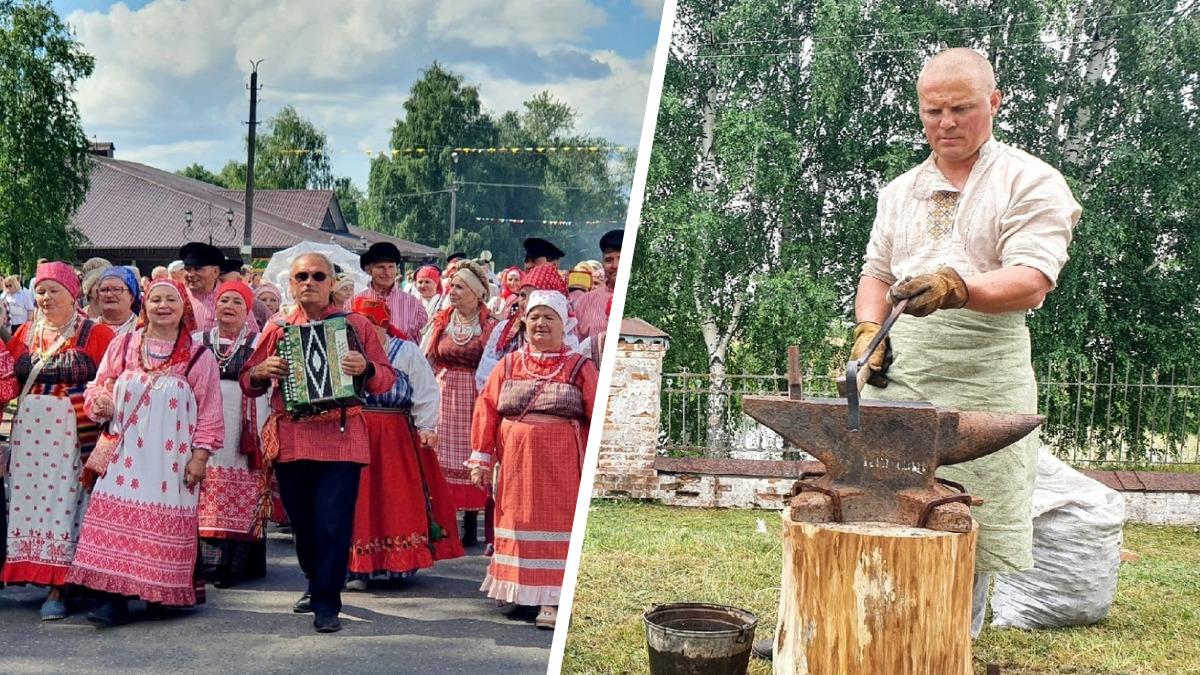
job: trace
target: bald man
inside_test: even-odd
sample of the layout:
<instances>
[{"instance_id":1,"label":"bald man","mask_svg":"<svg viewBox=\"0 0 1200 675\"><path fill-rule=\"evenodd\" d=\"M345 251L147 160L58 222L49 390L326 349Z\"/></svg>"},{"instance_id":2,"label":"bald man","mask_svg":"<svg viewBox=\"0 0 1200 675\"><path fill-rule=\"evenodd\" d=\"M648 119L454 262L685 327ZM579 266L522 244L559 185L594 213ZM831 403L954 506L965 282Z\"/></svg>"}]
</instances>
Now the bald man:
<instances>
[{"instance_id":1,"label":"bald man","mask_svg":"<svg viewBox=\"0 0 1200 675\"><path fill-rule=\"evenodd\" d=\"M895 303L907 298L910 303L870 361L871 379L862 396L872 399L922 401L969 411L1036 413L1037 396L1025 318L1053 289L1081 210L1060 173L1042 161L993 137L991 126L1003 100L990 62L972 50L957 48L940 52L925 65L917 81L919 114L932 154L923 162L882 188L855 299L856 326L852 358L860 357ZM981 632L991 574L1023 571L1033 566L1031 500L1038 442L1036 431L1014 445L979 460L939 469L938 476L961 483L984 504L971 510L979 525L971 637ZM757 644L754 654L769 657L770 646Z\"/></svg>"},{"instance_id":2,"label":"bald man","mask_svg":"<svg viewBox=\"0 0 1200 675\"><path fill-rule=\"evenodd\" d=\"M1060 173L1042 161L993 137L992 126L1002 100L990 62L972 50L957 48L940 52L925 65L917 81L919 114L932 155L882 189L855 300L856 325L853 355L859 357L895 303L908 298L908 307L890 332L891 366L882 347L871 359L872 382L887 388L868 386L865 398L926 401L963 410L1036 413L1037 397L1025 318L1054 288L1081 210ZM985 501L972 512L979 524L972 637L980 633L990 574L1018 572L1033 567L1031 501L1039 438L1036 432L991 456L939 470L939 476L958 482Z\"/></svg>"}]
</instances>

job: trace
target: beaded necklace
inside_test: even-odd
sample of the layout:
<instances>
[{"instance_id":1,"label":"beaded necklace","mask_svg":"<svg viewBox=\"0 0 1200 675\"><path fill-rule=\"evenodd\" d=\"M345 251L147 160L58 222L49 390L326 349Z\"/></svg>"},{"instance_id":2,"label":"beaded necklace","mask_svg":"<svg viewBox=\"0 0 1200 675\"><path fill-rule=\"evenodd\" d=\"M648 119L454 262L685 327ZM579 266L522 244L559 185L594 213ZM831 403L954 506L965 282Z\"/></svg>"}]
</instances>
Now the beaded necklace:
<instances>
[{"instance_id":1,"label":"beaded necklace","mask_svg":"<svg viewBox=\"0 0 1200 675\"><path fill-rule=\"evenodd\" d=\"M173 350L164 355L151 352L148 345L151 338L147 335L143 333L139 353L139 365L143 371L152 374L162 373L166 371L170 368L170 358L173 354ZM150 362L152 358L161 362L158 366L150 366Z\"/></svg>"},{"instance_id":2,"label":"beaded necklace","mask_svg":"<svg viewBox=\"0 0 1200 675\"><path fill-rule=\"evenodd\" d=\"M223 369L226 364L231 360L243 343L248 331L248 326L244 323L237 337L232 342L227 351L223 351L220 344L219 327L214 327L210 332L210 340L213 347L214 354L218 362L219 367Z\"/></svg>"},{"instance_id":3,"label":"beaded necklace","mask_svg":"<svg viewBox=\"0 0 1200 675\"><path fill-rule=\"evenodd\" d=\"M59 334L55 341L47 347L45 333L48 323L44 317L40 316L37 321L34 340L31 346L34 353L40 361L47 362L56 357L67 345L75 333L79 315L73 312L71 317L65 325L57 329Z\"/></svg>"},{"instance_id":4,"label":"beaded necklace","mask_svg":"<svg viewBox=\"0 0 1200 675\"><path fill-rule=\"evenodd\" d=\"M558 352L534 353L528 344L518 352L518 358L524 370L536 380L547 381L556 378L563 370L567 362L566 358L568 351L562 347ZM547 368L556 363L555 367L546 374L539 374L531 365L539 369Z\"/></svg>"},{"instance_id":5,"label":"beaded necklace","mask_svg":"<svg viewBox=\"0 0 1200 675\"><path fill-rule=\"evenodd\" d=\"M451 315L451 325L447 327L447 332L454 343L459 346L464 346L479 333L479 327L478 318L481 310L477 310L475 314L471 317L462 317L458 309L453 309Z\"/></svg>"}]
</instances>

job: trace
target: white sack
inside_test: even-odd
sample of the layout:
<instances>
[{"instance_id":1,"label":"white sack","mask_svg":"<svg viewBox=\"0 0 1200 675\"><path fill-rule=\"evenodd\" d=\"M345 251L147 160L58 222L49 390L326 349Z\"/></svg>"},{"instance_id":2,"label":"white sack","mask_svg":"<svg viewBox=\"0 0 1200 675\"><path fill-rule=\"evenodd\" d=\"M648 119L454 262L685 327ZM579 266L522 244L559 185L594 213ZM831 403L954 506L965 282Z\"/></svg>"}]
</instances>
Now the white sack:
<instances>
[{"instance_id":1,"label":"white sack","mask_svg":"<svg viewBox=\"0 0 1200 675\"><path fill-rule=\"evenodd\" d=\"M1106 616L1116 591L1125 511L1123 498L1119 493L1073 469L1043 447L1038 452L1037 472L1032 500L1034 568L1024 572L997 576L991 601L994 626L1032 629L1094 624Z\"/></svg>"}]
</instances>

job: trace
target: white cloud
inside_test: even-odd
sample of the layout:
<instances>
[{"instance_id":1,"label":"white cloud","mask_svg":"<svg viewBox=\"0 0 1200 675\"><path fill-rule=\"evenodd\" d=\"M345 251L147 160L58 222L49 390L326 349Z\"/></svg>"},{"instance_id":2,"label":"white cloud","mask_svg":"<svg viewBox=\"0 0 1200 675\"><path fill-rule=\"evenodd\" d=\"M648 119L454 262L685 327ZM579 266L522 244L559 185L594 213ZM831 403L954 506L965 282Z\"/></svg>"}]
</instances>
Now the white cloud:
<instances>
[{"instance_id":1,"label":"white cloud","mask_svg":"<svg viewBox=\"0 0 1200 675\"><path fill-rule=\"evenodd\" d=\"M664 4L664 0L633 0L636 5L650 18L654 19L658 19L662 17Z\"/></svg>"},{"instance_id":2,"label":"white cloud","mask_svg":"<svg viewBox=\"0 0 1200 675\"><path fill-rule=\"evenodd\" d=\"M458 38L476 46L503 46L515 43L542 46L559 44L579 40L586 30L603 25L606 19L604 13L584 0L560 0L556 2L493 2L489 0L441 2L434 13L430 29L451 38Z\"/></svg>"},{"instance_id":3,"label":"white cloud","mask_svg":"<svg viewBox=\"0 0 1200 675\"><path fill-rule=\"evenodd\" d=\"M537 3L485 0L441 2L434 0L265 0L253 3L228 0L154 0L136 12L119 3L104 12L75 12L67 18L87 51L96 57L95 75L80 85L78 100L88 134L117 144L117 156L172 170L200 161L215 172L229 159L243 155L250 59L261 59L259 120L264 120L281 107L289 104L329 134L335 174L349 175L364 188L370 163L364 150L384 148L412 83L435 59L479 87L486 106L495 113L515 108L535 93L547 89L581 112L580 131L635 145L641 125L653 50L643 59L627 59L592 43L587 32L622 17L609 16L586 0L547 0ZM655 0L635 0L646 12Z\"/></svg>"}]
</instances>

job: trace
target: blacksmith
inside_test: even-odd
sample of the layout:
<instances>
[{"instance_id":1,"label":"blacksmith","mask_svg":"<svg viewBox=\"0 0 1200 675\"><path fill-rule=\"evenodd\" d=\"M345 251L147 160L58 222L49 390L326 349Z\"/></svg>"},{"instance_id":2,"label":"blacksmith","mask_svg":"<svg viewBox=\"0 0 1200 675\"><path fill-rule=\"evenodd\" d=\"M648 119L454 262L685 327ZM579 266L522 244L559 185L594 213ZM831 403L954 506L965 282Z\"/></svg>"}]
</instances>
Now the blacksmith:
<instances>
[{"instance_id":1,"label":"blacksmith","mask_svg":"<svg viewBox=\"0 0 1200 675\"><path fill-rule=\"evenodd\" d=\"M959 48L942 51L926 64L917 81L919 112L932 155L882 189L855 301L856 320L854 358L859 356L895 302L908 297L908 308L889 333L894 360L888 369L881 350L872 357L872 370L886 372L887 388L867 387L864 397L894 400L919 400L970 411L1036 413L1037 397L1026 317L1054 288L1081 210L1060 173L1042 161L993 137L992 125L1002 100L991 64L973 50ZM985 502L971 511L979 524L972 636L981 631L988 584L992 574L1017 572L1033 567L1031 504L1038 440L1037 432L991 456L939 470L940 476L960 483Z\"/></svg>"}]
</instances>

